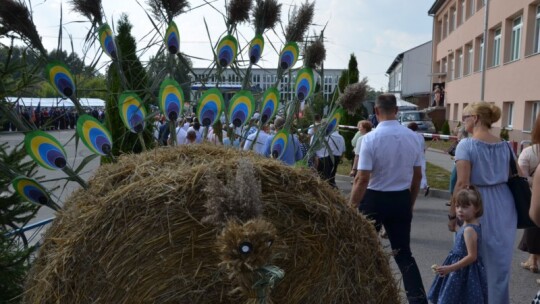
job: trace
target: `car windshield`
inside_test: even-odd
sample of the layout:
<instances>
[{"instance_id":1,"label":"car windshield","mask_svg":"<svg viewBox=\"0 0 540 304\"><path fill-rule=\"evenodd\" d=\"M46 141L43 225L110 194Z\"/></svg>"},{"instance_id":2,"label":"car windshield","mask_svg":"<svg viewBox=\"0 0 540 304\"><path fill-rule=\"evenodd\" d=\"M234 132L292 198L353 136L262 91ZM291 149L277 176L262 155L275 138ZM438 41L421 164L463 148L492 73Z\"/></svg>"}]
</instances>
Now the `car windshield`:
<instances>
[{"instance_id":1,"label":"car windshield","mask_svg":"<svg viewBox=\"0 0 540 304\"><path fill-rule=\"evenodd\" d=\"M425 113L421 112L407 112L402 114L402 121L422 121L429 120L429 119Z\"/></svg>"}]
</instances>

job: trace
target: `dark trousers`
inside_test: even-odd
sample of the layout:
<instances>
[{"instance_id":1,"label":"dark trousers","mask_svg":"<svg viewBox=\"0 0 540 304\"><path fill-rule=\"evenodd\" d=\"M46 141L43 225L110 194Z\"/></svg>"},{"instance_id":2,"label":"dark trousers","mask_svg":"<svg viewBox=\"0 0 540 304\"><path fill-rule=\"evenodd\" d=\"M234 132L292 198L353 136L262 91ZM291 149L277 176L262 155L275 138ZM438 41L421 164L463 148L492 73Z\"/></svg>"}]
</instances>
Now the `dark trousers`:
<instances>
[{"instance_id":1,"label":"dark trousers","mask_svg":"<svg viewBox=\"0 0 540 304\"><path fill-rule=\"evenodd\" d=\"M375 221L375 225L377 232L384 225L394 254L394 258L402 274L404 285L409 303L419 303L428 304L420 273L415 260L412 255L410 247L410 238L412 215L410 200L410 190L391 192L385 192L370 190L368 189L360 205L359 210L369 218Z\"/></svg>"},{"instance_id":2,"label":"dark trousers","mask_svg":"<svg viewBox=\"0 0 540 304\"><path fill-rule=\"evenodd\" d=\"M328 182L329 184L335 187L335 183L334 181L334 186L330 181L333 168L333 163L331 160L330 156L326 156L328 157L319 158L317 171L318 171L320 178Z\"/></svg>"},{"instance_id":3,"label":"dark trousers","mask_svg":"<svg viewBox=\"0 0 540 304\"><path fill-rule=\"evenodd\" d=\"M334 160L330 177L329 182L333 187L337 187L335 180L335 178L340 161L341 157L342 156L335 156L334 154Z\"/></svg>"}]
</instances>

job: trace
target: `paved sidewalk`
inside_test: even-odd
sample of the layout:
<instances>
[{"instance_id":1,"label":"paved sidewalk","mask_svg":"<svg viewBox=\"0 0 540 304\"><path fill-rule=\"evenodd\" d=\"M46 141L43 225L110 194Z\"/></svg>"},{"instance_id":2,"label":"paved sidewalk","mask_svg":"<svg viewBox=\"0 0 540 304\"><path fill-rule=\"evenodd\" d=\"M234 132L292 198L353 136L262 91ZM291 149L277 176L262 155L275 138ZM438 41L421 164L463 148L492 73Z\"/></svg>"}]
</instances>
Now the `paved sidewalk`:
<instances>
[{"instance_id":1,"label":"paved sidewalk","mask_svg":"<svg viewBox=\"0 0 540 304\"><path fill-rule=\"evenodd\" d=\"M426 197L419 195L415 208L412 226L411 241L411 248L420 270L425 288L428 290L435 276L430 268L434 263L441 264L448 254L453 245L452 235L447 229L446 225L447 221L446 216L448 208L444 204L447 200L434 197ZM529 304L540 287L535 281L540 275L521 269L519 262L526 260L527 254L516 249L522 234L522 230L518 230L516 240L512 265L512 271L510 291L512 304ZM351 178L347 176L337 176L336 181L341 191L348 200L352 186L351 185ZM400 280L401 276L398 267L391 258L391 265L397 279ZM387 240L382 240L383 246L390 252L389 244Z\"/></svg>"}]
</instances>

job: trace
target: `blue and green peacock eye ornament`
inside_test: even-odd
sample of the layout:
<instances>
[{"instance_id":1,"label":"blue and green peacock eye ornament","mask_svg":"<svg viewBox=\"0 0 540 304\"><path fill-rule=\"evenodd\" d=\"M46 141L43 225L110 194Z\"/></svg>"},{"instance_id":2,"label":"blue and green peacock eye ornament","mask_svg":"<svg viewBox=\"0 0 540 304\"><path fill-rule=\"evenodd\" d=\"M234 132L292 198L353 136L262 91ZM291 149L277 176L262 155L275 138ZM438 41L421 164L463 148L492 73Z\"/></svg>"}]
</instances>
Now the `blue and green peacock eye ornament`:
<instances>
[{"instance_id":1,"label":"blue and green peacock eye ornament","mask_svg":"<svg viewBox=\"0 0 540 304\"><path fill-rule=\"evenodd\" d=\"M229 120L235 127L239 127L243 125L250 119L253 114L255 110L255 102L251 91L245 90L239 90L231 99L229 105L229 111L228 115Z\"/></svg>"},{"instance_id":2,"label":"blue and green peacock eye ornament","mask_svg":"<svg viewBox=\"0 0 540 304\"><path fill-rule=\"evenodd\" d=\"M253 64L257 64L261 57L264 49L264 43L265 45L264 39L262 35L258 34L252 40L250 44L249 53L250 62Z\"/></svg>"},{"instance_id":3,"label":"blue and green peacock eye ornament","mask_svg":"<svg viewBox=\"0 0 540 304\"><path fill-rule=\"evenodd\" d=\"M295 65L299 57L299 51L298 44L295 42L290 42L285 45L280 54L279 61L279 67L283 70L287 70Z\"/></svg>"},{"instance_id":4,"label":"blue and green peacock eye ornament","mask_svg":"<svg viewBox=\"0 0 540 304\"><path fill-rule=\"evenodd\" d=\"M339 124L340 121L344 114L344 113L343 109L336 109L332 114L327 120L328 122L326 128L326 132L325 130L326 135L330 135L332 133L338 128Z\"/></svg>"},{"instance_id":5,"label":"blue and green peacock eye ornament","mask_svg":"<svg viewBox=\"0 0 540 304\"><path fill-rule=\"evenodd\" d=\"M272 158L277 159L281 159L287 148L288 143L289 139L289 134L287 130L283 129L279 131L278 131L272 140L271 145L271 154Z\"/></svg>"},{"instance_id":6,"label":"blue and green peacock eye ornament","mask_svg":"<svg viewBox=\"0 0 540 304\"><path fill-rule=\"evenodd\" d=\"M43 206L44 205L50 205L51 200L49 195L45 188L39 183L33 179L23 176L19 176L12 181L12 185L17 194L26 200L32 203Z\"/></svg>"},{"instance_id":7,"label":"blue and green peacock eye ornament","mask_svg":"<svg viewBox=\"0 0 540 304\"><path fill-rule=\"evenodd\" d=\"M205 92L199 101L199 104L197 108L197 116L201 125L207 127L214 124L221 114L225 106L223 96L219 89L215 88L211 88Z\"/></svg>"},{"instance_id":8,"label":"blue and green peacock eye ornament","mask_svg":"<svg viewBox=\"0 0 540 304\"><path fill-rule=\"evenodd\" d=\"M171 21L167 29L164 40L167 50L172 54L176 54L179 52L180 42L180 36L178 28L174 21Z\"/></svg>"},{"instance_id":9,"label":"blue and green peacock eye ornament","mask_svg":"<svg viewBox=\"0 0 540 304\"><path fill-rule=\"evenodd\" d=\"M178 82L171 78L165 78L160 86L159 97L159 106L161 111L168 121L176 121L183 111L184 97L183 91L181 87Z\"/></svg>"},{"instance_id":10,"label":"blue and green peacock eye ornament","mask_svg":"<svg viewBox=\"0 0 540 304\"><path fill-rule=\"evenodd\" d=\"M101 26L100 27L98 31L99 38L102 49L111 59L117 59L117 48L115 42L113 33L109 25L105 23Z\"/></svg>"},{"instance_id":11,"label":"blue and green peacock eye ornament","mask_svg":"<svg viewBox=\"0 0 540 304\"><path fill-rule=\"evenodd\" d=\"M298 71L296 79L295 86L296 95L299 101L304 101L310 96L314 89L314 76L313 72L311 68L304 68Z\"/></svg>"},{"instance_id":12,"label":"blue and green peacock eye ornament","mask_svg":"<svg viewBox=\"0 0 540 304\"><path fill-rule=\"evenodd\" d=\"M277 112L279 103L280 95L279 91L275 87L270 87L264 92L263 99L261 107L260 115L261 119L261 124L265 124L269 122L273 118Z\"/></svg>"},{"instance_id":13,"label":"blue and green peacock eye ornament","mask_svg":"<svg viewBox=\"0 0 540 304\"><path fill-rule=\"evenodd\" d=\"M67 159L65 151L62 145L52 136L40 130L36 130L28 133L25 136L24 142L27 153L37 164L44 168L51 170L56 170L63 169L67 164Z\"/></svg>"},{"instance_id":14,"label":"blue and green peacock eye ornament","mask_svg":"<svg viewBox=\"0 0 540 304\"><path fill-rule=\"evenodd\" d=\"M63 96L68 98L74 96L75 90L75 83L72 75L69 69L66 65L59 61L53 60L46 66L45 71L45 76L49 81L54 88Z\"/></svg>"},{"instance_id":15,"label":"blue and green peacock eye ornament","mask_svg":"<svg viewBox=\"0 0 540 304\"><path fill-rule=\"evenodd\" d=\"M120 95L119 100L118 106L120 113L121 118L125 125L131 132L136 133L140 133L144 130L145 126L145 120L147 113L145 108L140 98L136 93L132 92L125 92Z\"/></svg>"},{"instance_id":16,"label":"blue and green peacock eye ornament","mask_svg":"<svg viewBox=\"0 0 540 304\"><path fill-rule=\"evenodd\" d=\"M105 156L109 155L112 149L112 138L110 133L97 119L90 115L84 114L78 118L77 123L76 129L77 133L85 145L95 154Z\"/></svg>"},{"instance_id":17,"label":"blue and green peacock eye ornament","mask_svg":"<svg viewBox=\"0 0 540 304\"><path fill-rule=\"evenodd\" d=\"M238 50L238 43L235 37L231 35L226 35L228 36L223 37L219 43L216 51L217 59L218 64L223 68L229 66L236 58Z\"/></svg>"}]
</instances>

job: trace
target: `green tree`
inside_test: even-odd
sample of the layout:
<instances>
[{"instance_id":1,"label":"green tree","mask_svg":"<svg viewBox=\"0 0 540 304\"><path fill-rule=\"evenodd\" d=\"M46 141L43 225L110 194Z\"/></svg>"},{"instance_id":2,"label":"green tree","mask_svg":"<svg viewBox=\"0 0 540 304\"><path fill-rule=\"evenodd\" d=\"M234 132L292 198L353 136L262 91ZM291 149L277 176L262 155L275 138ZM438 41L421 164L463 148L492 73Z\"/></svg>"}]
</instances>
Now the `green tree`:
<instances>
[{"instance_id":1,"label":"green tree","mask_svg":"<svg viewBox=\"0 0 540 304\"><path fill-rule=\"evenodd\" d=\"M171 59L167 52L162 52L150 58L147 68L149 81L150 79L149 87L154 87L153 95L157 96L159 92L159 85L154 85L153 81L159 81L159 84L164 79L165 75L169 75L170 66L172 61L174 71L173 78L181 85L186 101L189 101L191 94L191 81L189 76L190 72L190 68L192 68L192 63L189 58L185 57L188 65L183 64L175 57Z\"/></svg>"},{"instance_id":2,"label":"green tree","mask_svg":"<svg viewBox=\"0 0 540 304\"><path fill-rule=\"evenodd\" d=\"M22 145L19 145L14 148L10 148L7 143L0 144L0 193L2 193L0 199L0 303L17 303L18 299L12 300L22 294L25 278L30 266L30 255L34 252L36 248L32 246L27 247L24 242L27 239L21 239L18 234L8 236L7 231L23 227L29 220L33 218L38 209L38 207L25 201L10 189L11 180L18 175L22 175L31 177L37 172L35 163L30 160L25 160L26 152Z\"/></svg>"},{"instance_id":3,"label":"green tree","mask_svg":"<svg viewBox=\"0 0 540 304\"><path fill-rule=\"evenodd\" d=\"M359 80L359 74L358 65L356 57L353 52L353 54L350 55L350 59L348 65L348 78L349 82L347 83L357 83Z\"/></svg>"},{"instance_id":4,"label":"green tree","mask_svg":"<svg viewBox=\"0 0 540 304\"><path fill-rule=\"evenodd\" d=\"M347 85L359 82L359 75L358 64L355 55L351 53L350 59L348 65L348 69L343 71L339 79L338 84L340 91L343 92ZM362 105L354 114L350 114L346 111L339 124L356 126L358 121L366 118L367 114L365 109ZM356 132L349 130L343 130L339 133L344 137L346 146L345 157L349 159L354 159L354 148L351 143L352 139ZM361 80L363 81L367 87L367 77Z\"/></svg>"},{"instance_id":5,"label":"green tree","mask_svg":"<svg viewBox=\"0 0 540 304\"><path fill-rule=\"evenodd\" d=\"M114 64L108 67L107 76L107 82L109 95L106 99L106 126L110 130L113 141L112 155L117 156L123 153L138 153L142 151L142 146L137 135L129 131L124 125L121 119L118 107L118 99L121 93L127 89L135 92L140 96L143 101L151 99L150 95L147 95L145 89L148 82L146 72L144 68L136 54L136 43L135 39L131 34L132 25L129 21L127 14L122 14L118 22L118 33L116 37L117 46L121 57L120 64L121 70L125 81L123 84L122 77L118 71L118 65ZM145 143L152 143L152 123L147 123L144 133ZM148 106L145 104L148 113Z\"/></svg>"}]
</instances>

